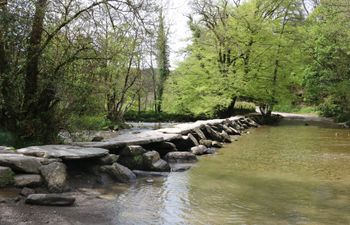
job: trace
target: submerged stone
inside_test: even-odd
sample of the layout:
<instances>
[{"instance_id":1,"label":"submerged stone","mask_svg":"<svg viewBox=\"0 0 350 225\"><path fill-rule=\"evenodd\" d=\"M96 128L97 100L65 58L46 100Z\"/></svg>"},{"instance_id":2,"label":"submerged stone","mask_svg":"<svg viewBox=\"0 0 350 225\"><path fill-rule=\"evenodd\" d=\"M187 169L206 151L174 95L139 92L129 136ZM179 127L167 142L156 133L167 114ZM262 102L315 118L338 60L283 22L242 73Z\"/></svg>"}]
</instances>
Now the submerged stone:
<instances>
[{"instance_id":1,"label":"submerged stone","mask_svg":"<svg viewBox=\"0 0 350 225\"><path fill-rule=\"evenodd\" d=\"M112 177L115 180L119 182L126 183L133 182L136 178L136 176L131 170L124 166L117 163L112 164L114 165L108 166L103 166L101 167L101 171L106 173Z\"/></svg>"},{"instance_id":2,"label":"submerged stone","mask_svg":"<svg viewBox=\"0 0 350 225\"><path fill-rule=\"evenodd\" d=\"M75 200L75 198L70 196L55 194L30 194L25 201L25 203L30 204L38 205L57 206L70 206L74 204Z\"/></svg>"},{"instance_id":3,"label":"submerged stone","mask_svg":"<svg viewBox=\"0 0 350 225\"><path fill-rule=\"evenodd\" d=\"M190 163L198 161L197 157L192 153L190 152L170 152L165 156L165 160L169 162L167 163Z\"/></svg>"}]
</instances>

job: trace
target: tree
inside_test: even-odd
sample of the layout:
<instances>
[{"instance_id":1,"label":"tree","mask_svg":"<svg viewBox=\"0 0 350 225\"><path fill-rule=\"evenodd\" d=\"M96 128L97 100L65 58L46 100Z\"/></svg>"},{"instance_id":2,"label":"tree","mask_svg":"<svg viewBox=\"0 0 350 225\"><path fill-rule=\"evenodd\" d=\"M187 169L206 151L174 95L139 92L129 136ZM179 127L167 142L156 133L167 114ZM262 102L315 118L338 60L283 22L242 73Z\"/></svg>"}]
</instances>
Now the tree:
<instances>
[{"instance_id":1,"label":"tree","mask_svg":"<svg viewBox=\"0 0 350 225\"><path fill-rule=\"evenodd\" d=\"M105 29L104 35L114 31L126 31L125 25L132 30L146 30L147 23L152 21L152 0L144 1L84 0L80 1L72 0L46 0L26 1L11 0L1 1L0 10L0 50L1 54L0 59L0 88L1 92L0 99L0 123L3 128L15 133L22 138L29 139L33 138L45 142L50 142L55 138L58 131L64 124L64 118L80 106L80 111L86 111L89 100L96 98L92 93L97 93L100 97L102 80L109 77L96 72L103 66L108 67L108 61L109 55L102 51L99 41L102 37L101 31ZM120 45L128 43L135 37L135 32L128 32ZM106 115L105 105L106 101L98 103ZM87 92L94 84L97 88L92 92ZM135 66L138 59L132 62L131 67ZM126 65L119 64L124 70ZM69 104L74 110L67 109ZM77 104L72 107L73 102Z\"/></svg>"},{"instance_id":2,"label":"tree","mask_svg":"<svg viewBox=\"0 0 350 225\"><path fill-rule=\"evenodd\" d=\"M157 51L156 57L159 79L158 83L157 92L156 107L156 112L159 113L162 111L162 105L164 88L164 84L170 73L169 51L168 40L168 30L165 23L165 19L161 8L159 16L159 26L157 34L157 41L156 45Z\"/></svg>"},{"instance_id":3,"label":"tree","mask_svg":"<svg viewBox=\"0 0 350 225\"><path fill-rule=\"evenodd\" d=\"M349 92L350 86L350 71L349 66L350 54L350 48L349 44L350 38L350 34L349 30L350 26L349 20L350 4L348 1L340 0L333 1L323 0L316 10L310 16L308 26L308 41L305 46L308 58L304 73L305 75L304 83L306 92L306 98L309 103L318 105L323 115L335 117L340 121L350 119L350 96Z\"/></svg>"}]
</instances>

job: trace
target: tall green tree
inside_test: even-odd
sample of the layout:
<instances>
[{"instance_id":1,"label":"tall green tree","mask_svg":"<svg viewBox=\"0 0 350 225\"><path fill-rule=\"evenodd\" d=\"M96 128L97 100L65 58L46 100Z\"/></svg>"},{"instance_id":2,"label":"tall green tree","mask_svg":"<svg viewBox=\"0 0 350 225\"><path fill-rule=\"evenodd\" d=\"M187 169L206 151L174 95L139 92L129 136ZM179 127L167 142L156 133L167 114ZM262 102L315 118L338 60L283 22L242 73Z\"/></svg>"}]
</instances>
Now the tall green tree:
<instances>
[{"instance_id":1,"label":"tall green tree","mask_svg":"<svg viewBox=\"0 0 350 225\"><path fill-rule=\"evenodd\" d=\"M169 31L166 25L165 18L163 14L163 10L161 8L159 16L159 27L157 32L156 55L156 59L159 79L157 87L157 99L155 99L156 104L155 108L157 113L159 113L162 111L162 107L164 87L165 82L168 77L170 73L170 65L169 56L170 54L168 42L168 37Z\"/></svg>"}]
</instances>

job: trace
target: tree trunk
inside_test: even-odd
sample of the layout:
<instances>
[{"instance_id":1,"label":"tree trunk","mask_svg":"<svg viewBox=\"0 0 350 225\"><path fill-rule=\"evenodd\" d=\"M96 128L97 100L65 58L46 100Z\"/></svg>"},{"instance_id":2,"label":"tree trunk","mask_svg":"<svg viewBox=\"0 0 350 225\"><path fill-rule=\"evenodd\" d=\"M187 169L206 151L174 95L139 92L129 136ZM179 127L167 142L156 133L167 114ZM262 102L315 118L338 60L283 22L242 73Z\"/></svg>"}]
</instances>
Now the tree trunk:
<instances>
[{"instance_id":1,"label":"tree trunk","mask_svg":"<svg viewBox=\"0 0 350 225\"><path fill-rule=\"evenodd\" d=\"M38 84L39 65L40 55L41 45L40 47L42 36L44 19L46 11L47 0L37 0L35 6L35 11L28 47L26 62L25 88L24 93L25 98L24 103L26 112L34 102L37 94Z\"/></svg>"}]
</instances>

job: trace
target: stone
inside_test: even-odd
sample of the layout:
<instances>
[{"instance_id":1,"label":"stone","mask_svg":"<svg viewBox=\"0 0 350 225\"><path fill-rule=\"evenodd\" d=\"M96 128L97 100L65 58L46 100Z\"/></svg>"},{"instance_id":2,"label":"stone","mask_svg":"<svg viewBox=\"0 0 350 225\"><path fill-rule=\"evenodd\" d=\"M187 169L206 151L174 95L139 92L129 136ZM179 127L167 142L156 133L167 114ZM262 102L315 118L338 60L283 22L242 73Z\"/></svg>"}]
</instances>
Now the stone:
<instances>
[{"instance_id":1,"label":"stone","mask_svg":"<svg viewBox=\"0 0 350 225\"><path fill-rule=\"evenodd\" d=\"M136 170L131 171L138 177L145 177L154 176L159 177L168 176L169 174L169 172L162 172L150 171Z\"/></svg>"},{"instance_id":2,"label":"stone","mask_svg":"<svg viewBox=\"0 0 350 225\"><path fill-rule=\"evenodd\" d=\"M150 178L148 178L147 180L146 178L146 183L150 183L148 184L154 183L154 180Z\"/></svg>"},{"instance_id":3,"label":"stone","mask_svg":"<svg viewBox=\"0 0 350 225\"><path fill-rule=\"evenodd\" d=\"M166 172L170 171L170 167L168 163L165 160L161 159L157 161L152 164L149 168L149 170L154 171Z\"/></svg>"},{"instance_id":4,"label":"stone","mask_svg":"<svg viewBox=\"0 0 350 225\"><path fill-rule=\"evenodd\" d=\"M26 204L40 205L53 206L70 206L74 204L76 198L69 196L57 194L32 194L28 196L25 201Z\"/></svg>"},{"instance_id":5,"label":"stone","mask_svg":"<svg viewBox=\"0 0 350 225\"><path fill-rule=\"evenodd\" d=\"M119 160L119 155L111 154L109 154L105 156L97 159L97 164L102 165L110 165L116 162L117 162L118 158Z\"/></svg>"},{"instance_id":6,"label":"stone","mask_svg":"<svg viewBox=\"0 0 350 225\"><path fill-rule=\"evenodd\" d=\"M16 152L15 148L11 147L4 146L0 146L0 154L16 154Z\"/></svg>"},{"instance_id":7,"label":"stone","mask_svg":"<svg viewBox=\"0 0 350 225\"><path fill-rule=\"evenodd\" d=\"M222 143L217 141L213 141L212 143L212 147L217 148L222 148L223 146L223 144Z\"/></svg>"},{"instance_id":8,"label":"stone","mask_svg":"<svg viewBox=\"0 0 350 225\"><path fill-rule=\"evenodd\" d=\"M13 183L14 181L14 174L10 167L4 167L0 166L0 188L3 187L4 187Z\"/></svg>"},{"instance_id":9,"label":"stone","mask_svg":"<svg viewBox=\"0 0 350 225\"><path fill-rule=\"evenodd\" d=\"M42 178L40 175L36 174L20 174L22 175L18 175L14 176L14 185L17 187L35 187L40 186L43 182Z\"/></svg>"},{"instance_id":10,"label":"stone","mask_svg":"<svg viewBox=\"0 0 350 225\"><path fill-rule=\"evenodd\" d=\"M182 136L179 134L174 134L164 133L160 131L156 130L149 130L147 131L143 131L139 133L135 134L136 133L127 133L119 135L116 137L105 141L99 142L85 142L75 143L75 145L87 147L103 148L108 149L114 151L115 149L119 149L129 145L144 145L156 142L169 141L173 139L179 138Z\"/></svg>"},{"instance_id":11,"label":"stone","mask_svg":"<svg viewBox=\"0 0 350 225\"><path fill-rule=\"evenodd\" d=\"M142 170L144 166L143 160L143 156L142 155L138 155L134 156L120 156L116 162L128 168L133 170L134 169L140 169Z\"/></svg>"},{"instance_id":12,"label":"stone","mask_svg":"<svg viewBox=\"0 0 350 225\"><path fill-rule=\"evenodd\" d=\"M233 142L232 141L229 135L224 131L223 130L220 134L222 137L224 142L229 143Z\"/></svg>"},{"instance_id":13,"label":"stone","mask_svg":"<svg viewBox=\"0 0 350 225\"><path fill-rule=\"evenodd\" d=\"M195 128L194 128L191 133L197 140L198 141L205 139L207 139L205 135L199 127Z\"/></svg>"},{"instance_id":14,"label":"stone","mask_svg":"<svg viewBox=\"0 0 350 225\"><path fill-rule=\"evenodd\" d=\"M203 139L205 140L200 140L199 144L202 145L203 145L209 148L212 146L212 141L211 140L207 140Z\"/></svg>"},{"instance_id":15,"label":"stone","mask_svg":"<svg viewBox=\"0 0 350 225\"><path fill-rule=\"evenodd\" d=\"M146 153L146 150L142 147L138 145L129 145L131 146L127 146L121 150L120 155L117 161L120 164L130 169L143 169L144 164L143 159L144 159L143 154Z\"/></svg>"},{"instance_id":16,"label":"stone","mask_svg":"<svg viewBox=\"0 0 350 225\"><path fill-rule=\"evenodd\" d=\"M39 169L41 166L40 159L35 157L26 156L19 154L0 154L0 166L10 167L13 171L15 171L33 174L37 174L39 173Z\"/></svg>"},{"instance_id":17,"label":"stone","mask_svg":"<svg viewBox=\"0 0 350 225\"><path fill-rule=\"evenodd\" d=\"M203 145L198 145L200 146L196 146L191 148L191 152L195 155L201 155L206 154L207 147Z\"/></svg>"},{"instance_id":18,"label":"stone","mask_svg":"<svg viewBox=\"0 0 350 225\"><path fill-rule=\"evenodd\" d=\"M40 161L42 165L47 165L54 162L61 162L63 161L59 158L40 158Z\"/></svg>"},{"instance_id":19,"label":"stone","mask_svg":"<svg viewBox=\"0 0 350 225\"><path fill-rule=\"evenodd\" d=\"M170 171L170 167L167 162L161 159L159 153L156 151L150 151L143 154L144 169L147 170L154 171L158 171L162 172L166 171Z\"/></svg>"},{"instance_id":20,"label":"stone","mask_svg":"<svg viewBox=\"0 0 350 225\"><path fill-rule=\"evenodd\" d=\"M207 138L215 141L222 141L222 137L214 130L208 125L204 125L204 127L202 129L203 132Z\"/></svg>"},{"instance_id":21,"label":"stone","mask_svg":"<svg viewBox=\"0 0 350 225\"><path fill-rule=\"evenodd\" d=\"M127 146L121 150L120 155L121 156L135 156L144 154L146 151L142 146L136 145L129 145L131 146Z\"/></svg>"},{"instance_id":22,"label":"stone","mask_svg":"<svg viewBox=\"0 0 350 225\"><path fill-rule=\"evenodd\" d=\"M15 148L13 147L4 146L0 146L0 151L15 151Z\"/></svg>"},{"instance_id":23,"label":"stone","mask_svg":"<svg viewBox=\"0 0 350 225\"><path fill-rule=\"evenodd\" d=\"M177 151L176 145L170 142L154 142L156 143L146 144L148 145L143 145L144 148L148 150L155 150L159 153L161 157L163 157L169 152Z\"/></svg>"},{"instance_id":24,"label":"stone","mask_svg":"<svg viewBox=\"0 0 350 225\"><path fill-rule=\"evenodd\" d=\"M222 124L214 124L216 125L212 125L211 128L215 130L215 131L219 133L223 131L224 129Z\"/></svg>"},{"instance_id":25,"label":"stone","mask_svg":"<svg viewBox=\"0 0 350 225\"><path fill-rule=\"evenodd\" d=\"M215 154L216 150L215 148L207 148L205 154Z\"/></svg>"},{"instance_id":26,"label":"stone","mask_svg":"<svg viewBox=\"0 0 350 225\"><path fill-rule=\"evenodd\" d=\"M192 166L187 163L188 164L184 163L186 164L178 163L173 163L175 164L171 164L171 172L183 172L188 170L191 169Z\"/></svg>"},{"instance_id":27,"label":"stone","mask_svg":"<svg viewBox=\"0 0 350 225\"><path fill-rule=\"evenodd\" d=\"M55 162L50 164L41 166L40 171L47 185L48 189L50 192L59 193L64 192L67 188L67 174L66 165L62 163L58 162Z\"/></svg>"},{"instance_id":28,"label":"stone","mask_svg":"<svg viewBox=\"0 0 350 225\"><path fill-rule=\"evenodd\" d=\"M105 138L101 136L96 136L94 137L93 137L91 141L94 142L100 142Z\"/></svg>"},{"instance_id":29,"label":"stone","mask_svg":"<svg viewBox=\"0 0 350 225\"><path fill-rule=\"evenodd\" d=\"M247 123L250 123L248 124L252 127L257 127L255 128L259 127L259 124L258 124L253 120L251 118L247 118L245 119Z\"/></svg>"},{"instance_id":30,"label":"stone","mask_svg":"<svg viewBox=\"0 0 350 225\"><path fill-rule=\"evenodd\" d=\"M226 125L223 125L224 130L227 134L232 135L239 135L239 133L235 130L232 128Z\"/></svg>"},{"instance_id":31,"label":"stone","mask_svg":"<svg viewBox=\"0 0 350 225\"><path fill-rule=\"evenodd\" d=\"M192 153L191 152L187 152L181 151L183 152L177 151L179 152L172 152L168 153L165 157L165 160L169 163L190 163L198 161L197 157Z\"/></svg>"},{"instance_id":32,"label":"stone","mask_svg":"<svg viewBox=\"0 0 350 225\"><path fill-rule=\"evenodd\" d=\"M40 157L49 158L60 158L66 160L76 159L80 159L97 158L102 157L108 154L108 150L100 148L92 148L82 147L70 145L44 145L42 146L33 146L25 148L19 149L18 148L17 152L25 155Z\"/></svg>"},{"instance_id":33,"label":"stone","mask_svg":"<svg viewBox=\"0 0 350 225\"><path fill-rule=\"evenodd\" d=\"M198 142L197 140L193 135L189 133L187 136L182 136L182 138L172 140L171 142L175 144L177 149L181 151L190 151L191 148L200 144Z\"/></svg>"},{"instance_id":34,"label":"stone","mask_svg":"<svg viewBox=\"0 0 350 225\"><path fill-rule=\"evenodd\" d=\"M106 173L111 176L114 180L119 181L117 182L127 183L135 181L136 177L136 176L131 170L124 166L117 163L112 164L114 165L107 166L103 166L101 167L101 171Z\"/></svg>"},{"instance_id":35,"label":"stone","mask_svg":"<svg viewBox=\"0 0 350 225\"><path fill-rule=\"evenodd\" d=\"M27 187L25 187L21 190L20 195L21 195L26 197L32 194L35 194L35 190Z\"/></svg>"},{"instance_id":36,"label":"stone","mask_svg":"<svg viewBox=\"0 0 350 225\"><path fill-rule=\"evenodd\" d=\"M160 161L160 156L158 152L156 151L149 151L143 154L144 161L144 164L147 165L147 166L152 164L153 163L158 161L159 159Z\"/></svg>"}]
</instances>

